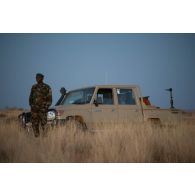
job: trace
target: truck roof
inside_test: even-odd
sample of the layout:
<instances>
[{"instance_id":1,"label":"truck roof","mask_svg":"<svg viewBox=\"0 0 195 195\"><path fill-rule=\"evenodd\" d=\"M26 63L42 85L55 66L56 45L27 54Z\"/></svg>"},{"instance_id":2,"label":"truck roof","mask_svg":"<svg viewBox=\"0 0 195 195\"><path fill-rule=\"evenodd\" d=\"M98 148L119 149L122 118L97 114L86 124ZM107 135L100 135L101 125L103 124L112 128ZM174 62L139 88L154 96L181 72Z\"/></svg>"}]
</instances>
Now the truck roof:
<instances>
[{"instance_id":1,"label":"truck roof","mask_svg":"<svg viewBox=\"0 0 195 195\"><path fill-rule=\"evenodd\" d=\"M94 87L105 88L129 88L127 87L134 88L139 88L139 86L137 85L132 85L124 84L126 85L122 84L112 84L108 85L100 85L86 86L81 88L73 89L75 90L71 90L68 92L73 91L89 88L94 88L92 87L96 88Z\"/></svg>"}]
</instances>

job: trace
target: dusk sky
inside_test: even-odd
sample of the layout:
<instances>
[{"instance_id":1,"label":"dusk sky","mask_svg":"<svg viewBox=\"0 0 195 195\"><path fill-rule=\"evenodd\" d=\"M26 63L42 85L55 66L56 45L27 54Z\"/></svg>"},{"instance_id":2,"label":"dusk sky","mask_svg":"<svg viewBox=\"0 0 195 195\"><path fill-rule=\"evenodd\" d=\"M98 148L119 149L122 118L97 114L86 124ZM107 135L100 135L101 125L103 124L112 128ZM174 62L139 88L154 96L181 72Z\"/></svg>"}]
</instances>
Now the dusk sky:
<instances>
[{"instance_id":1,"label":"dusk sky","mask_svg":"<svg viewBox=\"0 0 195 195\"><path fill-rule=\"evenodd\" d=\"M63 86L68 90L89 86L96 84L135 84L140 86L142 91L142 96L150 96L151 104L165 108L169 108L169 93L164 89L173 87L174 102L175 108L190 109L195 109L195 34L0 34L0 87L1 91L0 100L0 108L11 107L16 107L29 108L28 101L31 87L35 82L35 77L36 73L43 73L45 76L45 82L51 86L53 94L53 106L59 96L59 89Z\"/></svg>"}]
</instances>

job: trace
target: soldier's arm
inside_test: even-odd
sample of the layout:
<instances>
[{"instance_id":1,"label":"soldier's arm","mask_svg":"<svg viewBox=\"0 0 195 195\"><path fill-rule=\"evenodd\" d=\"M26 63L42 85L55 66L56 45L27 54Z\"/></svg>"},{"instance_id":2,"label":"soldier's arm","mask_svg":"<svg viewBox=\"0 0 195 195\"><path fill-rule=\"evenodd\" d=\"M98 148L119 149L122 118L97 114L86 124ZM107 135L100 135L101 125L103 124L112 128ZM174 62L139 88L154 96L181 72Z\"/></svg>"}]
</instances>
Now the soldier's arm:
<instances>
[{"instance_id":1,"label":"soldier's arm","mask_svg":"<svg viewBox=\"0 0 195 195\"><path fill-rule=\"evenodd\" d=\"M33 104L33 88L32 86L29 98L29 105L32 106Z\"/></svg>"},{"instance_id":2,"label":"soldier's arm","mask_svg":"<svg viewBox=\"0 0 195 195\"><path fill-rule=\"evenodd\" d=\"M50 87L48 89L47 102L47 107L51 106L52 102L52 91Z\"/></svg>"}]
</instances>

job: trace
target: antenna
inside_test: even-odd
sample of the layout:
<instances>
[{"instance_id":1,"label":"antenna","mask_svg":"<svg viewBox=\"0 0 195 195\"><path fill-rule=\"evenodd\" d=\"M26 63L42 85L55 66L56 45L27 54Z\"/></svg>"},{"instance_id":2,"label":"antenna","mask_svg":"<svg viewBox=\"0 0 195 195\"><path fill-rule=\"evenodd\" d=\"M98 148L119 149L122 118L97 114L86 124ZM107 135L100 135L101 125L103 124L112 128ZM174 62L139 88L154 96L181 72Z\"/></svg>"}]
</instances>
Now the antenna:
<instances>
[{"instance_id":1,"label":"antenna","mask_svg":"<svg viewBox=\"0 0 195 195\"><path fill-rule=\"evenodd\" d=\"M105 84L109 83L108 82L108 76L106 71L105 73Z\"/></svg>"},{"instance_id":2,"label":"antenna","mask_svg":"<svg viewBox=\"0 0 195 195\"><path fill-rule=\"evenodd\" d=\"M170 93L170 108L173 109L174 109L173 102L173 94L172 96L173 89L171 88L167 89L164 90L171 92Z\"/></svg>"}]
</instances>

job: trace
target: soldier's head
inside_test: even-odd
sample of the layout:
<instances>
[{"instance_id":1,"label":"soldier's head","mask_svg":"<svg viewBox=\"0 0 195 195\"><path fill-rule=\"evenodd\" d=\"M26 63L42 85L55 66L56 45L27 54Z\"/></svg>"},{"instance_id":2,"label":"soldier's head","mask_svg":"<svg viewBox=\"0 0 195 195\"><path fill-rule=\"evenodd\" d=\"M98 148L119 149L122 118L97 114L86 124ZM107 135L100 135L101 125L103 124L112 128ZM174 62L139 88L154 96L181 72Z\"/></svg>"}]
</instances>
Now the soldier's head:
<instances>
[{"instance_id":1,"label":"soldier's head","mask_svg":"<svg viewBox=\"0 0 195 195\"><path fill-rule=\"evenodd\" d=\"M63 86L60 90L61 95L65 95L66 94L66 90Z\"/></svg>"},{"instance_id":2,"label":"soldier's head","mask_svg":"<svg viewBox=\"0 0 195 195\"><path fill-rule=\"evenodd\" d=\"M37 73L36 75L36 79L37 83L42 83L44 78L44 75L40 73Z\"/></svg>"}]
</instances>

